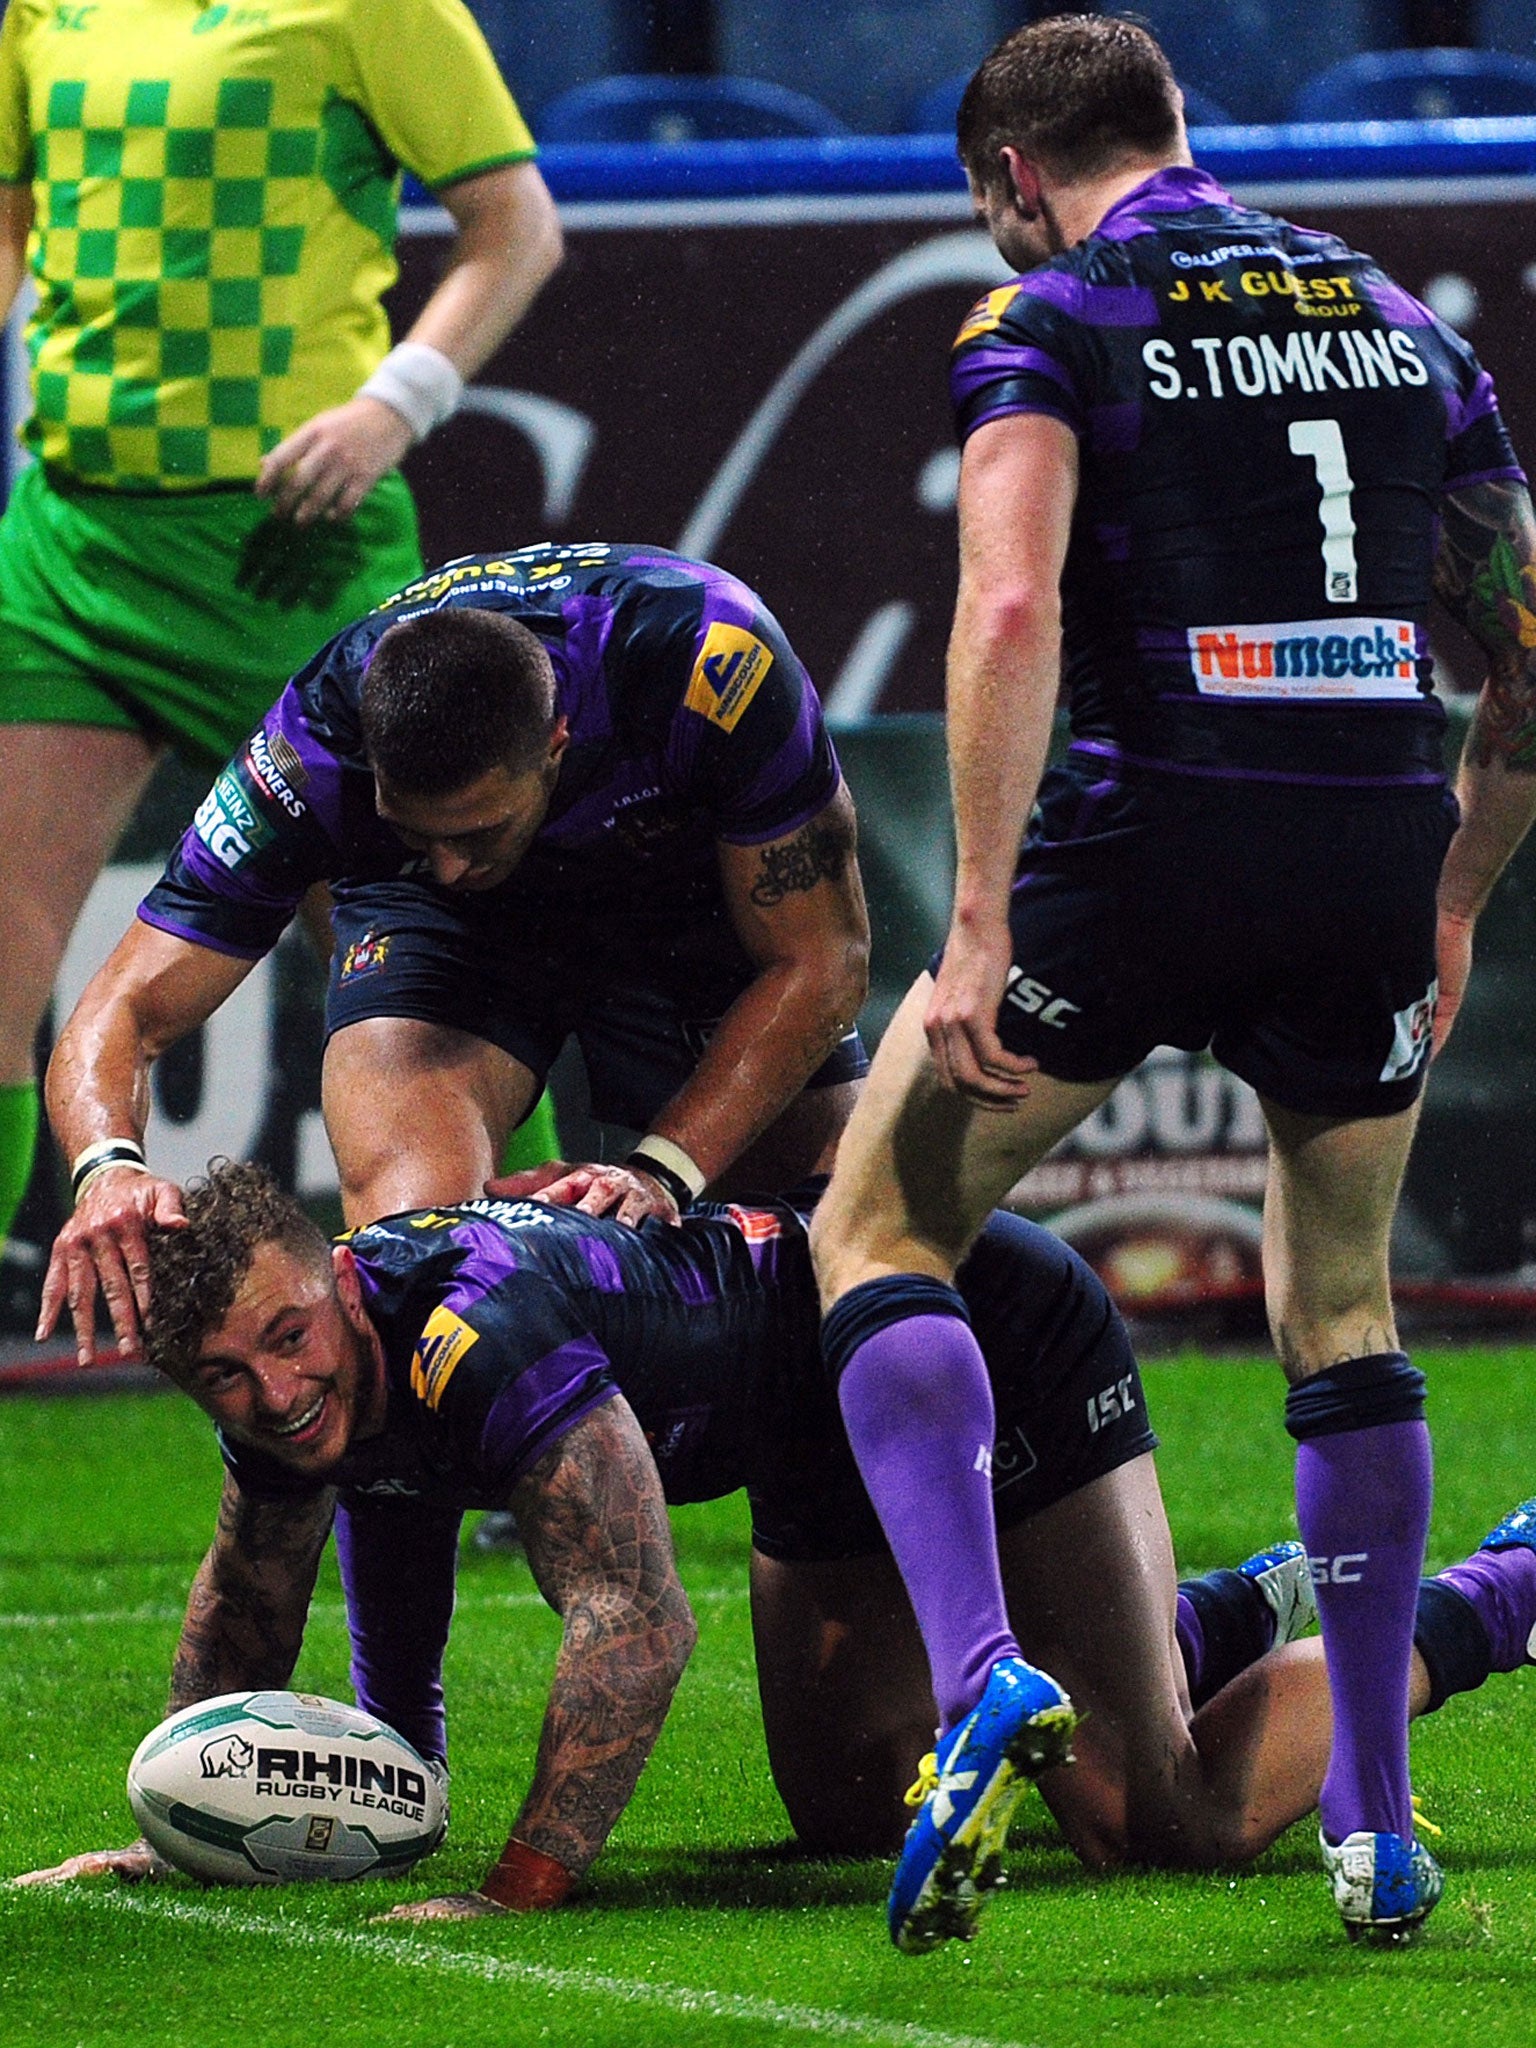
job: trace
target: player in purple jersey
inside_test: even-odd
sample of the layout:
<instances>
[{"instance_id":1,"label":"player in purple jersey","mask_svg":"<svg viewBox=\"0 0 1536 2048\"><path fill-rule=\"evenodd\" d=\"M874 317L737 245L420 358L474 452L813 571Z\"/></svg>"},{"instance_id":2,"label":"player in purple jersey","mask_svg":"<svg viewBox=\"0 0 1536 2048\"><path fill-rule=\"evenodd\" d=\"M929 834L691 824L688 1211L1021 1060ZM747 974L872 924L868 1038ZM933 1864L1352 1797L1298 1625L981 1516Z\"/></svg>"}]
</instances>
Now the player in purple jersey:
<instances>
[{"instance_id":1,"label":"player in purple jersey","mask_svg":"<svg viewBox=\"0 0 1536 2048\"><path fill-rule=\"evenodd\" d=\"M446 1767L442 1663L453 1607L458 1522L464 1507L514 1500L537 1578L566 1622L533 1783L506 1849L476 1891L399 1908L405 1918L557 1904L596 1855L630 1793L693 1637L660 1505L747 1490L752 1508L752 1619L769 1760L797 1835L827 1854L886 1853L901 1833L902 1791L930 1738L934 1709L920 1643L851 1457L818 1352L818 1307L803 1226L815 1190L767 1206L704 1206L678 1229L625 1227L566 1208L492 1201L390 1217L332 1247L261 1169L223 1164L188 1195L188 1226L150 1235L157 1306L149 1353L217 1422L227 1475L217 1537L194 1587L173 1677L173 1708L224 1690L288 1683L333 1507L358 1701ZM1030 1651L1063 1670L1088 1709L1076 1768L1048 1774L1041 1787L1073 1848L1094 1869L1135 1861L1204 1867L1245 1862L1313 1803L1327 1754L1327 1687L1316 1642L1283 1647L1310 1615L1305 1559L1294 1543L1177 1588L1138 1369L1106 1290L1071 1249L1019 1217L995 1216L977 1239L960 1279L996 1393L998 1425L991 1493L1011 1609ZM1415 1711L1522 1663L1536 1605L1536 1556L1513 1517L1486 1551L1421 1590ZM144 1845L66 1863L55 1875L149 1870Z\"/></svg>"},{"instance_id":2,"label":"player in purple jersey","mask_svg":"<svg viewBox=\"0 0 1536 2048\"><path fill-rule=\"evenodd\" d=\"M1437 1014L1446 1029L1470 961L1470 925L1535 806L1536 527L1489 379L1460 340L1356 251L1235 202L1190 161L1176 85L1153 39L1118 18L1063 16L1017 31L980 66L959 110L959 143L978 216L1019 276L981 300L956 342L952 387L962 440L960 588L949 660L949 736L960 860L949 939L887 1032L816 1224L827 1352L859 1463L904 1571L933 1664L947 1770L971 1773L1001 1817L1071 1720L1062 1687L1018 1660L994 1564L984 1466L991 1430L987 1382L953 1282L957 1262L993 1203L1158 1043L1206 1048L1259 1091L1271 1138L1265 1271L1271 1325L1288 1377L1300 1530L1314 1560L1337 1730L1321 1804L1324 1861L1350 1934L1405 1935L1435 1903L1441 1875L1414 1837L1407 1757L1408 1651L1431 1492L1422 1378L1399 1348L1389 1291L1387 1241ZM1470 629L1490 661L1455 804L1445 787L1423 627L1432 594ZM898 1920L942 1910L968 1859L933 1802L914 1826L892 1898ZM1071 691L1072 751L1041 780L1062 671Z\"/></svg>"},{"instance_id":3,"label":"player in purple jersey","mask_svg":"<svg viewBox=\"0 0 1536 2048\"><path fill-rule=\"evenodd\" d=\"M570 1171L550 1194L623 1219L675 1218L707 1184L786 1185L806 1172L841 1125L865 1062L853 1022L865 994L868 931L854 849L854 814L811 682L761 600L726 572L658 550L602 544L532 547L446 565L335 639L298 675L207 796L166 871L62 1032L51 1068L50 1116L76 1177L77 1209L57 1241L43 1297L44 1334L69 1299L83 1356L91 1347L98 1280L125 1350L147 1305L143 1226L179 1215L179 1191L145 1170L142 1147L147 1068L160 1051L209 1015L274 944L312 882L329 881L336 903L322 1098L349 1222L478 1194L567 1037L581 1044L597 1117L645 1133L626 1164Z\"/></svg>"}]
</instances>

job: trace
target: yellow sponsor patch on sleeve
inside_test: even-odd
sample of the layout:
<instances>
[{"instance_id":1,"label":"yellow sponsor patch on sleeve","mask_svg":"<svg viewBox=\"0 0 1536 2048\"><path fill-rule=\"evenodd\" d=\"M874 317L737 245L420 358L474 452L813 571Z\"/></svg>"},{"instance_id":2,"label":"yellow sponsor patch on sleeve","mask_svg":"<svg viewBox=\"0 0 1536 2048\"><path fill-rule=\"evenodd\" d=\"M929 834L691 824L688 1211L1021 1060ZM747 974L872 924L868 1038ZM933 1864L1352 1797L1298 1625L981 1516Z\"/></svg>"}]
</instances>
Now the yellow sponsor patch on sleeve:
<instances>
[{"instance_id":1,"label":"yellow sponsor patch on sleeve","mask_svg":"<svg viewBox=\"0 0 1536 2048\"><path fill-rule=\"evenodd\" d=\"M953 345L958 347L998 327L1008 307L1021 290L1020 284L1015 281L990 291L970 312Z\"/></svg>"},{"instance_id":2,"label":"yellow sponsor patch on sleeve","mask_svg":"<svg viewBox=\"0 0 1536 2048\"><path fill-rule=\"evenodd\" d=\"M728 733L733 731L769 672L775 657L766 645L747 629L717 621L710 626L692 672L684 701L685 707Z\"/></svg>"},{"instance_id":3,"label":"yellow sponsor patch on sleeve","mask_svg":"<svg viewBox=\"0 0 1536 2048\"><path fill-rule=\"evenodd\" d=\"M450 1309L439 1304L427 1321L412 1359L410 1378L412 1390L433 1412L437 1410L454 1371L471 1346L479 1340L479 1334Z\"/></svg>"}]
</instances>

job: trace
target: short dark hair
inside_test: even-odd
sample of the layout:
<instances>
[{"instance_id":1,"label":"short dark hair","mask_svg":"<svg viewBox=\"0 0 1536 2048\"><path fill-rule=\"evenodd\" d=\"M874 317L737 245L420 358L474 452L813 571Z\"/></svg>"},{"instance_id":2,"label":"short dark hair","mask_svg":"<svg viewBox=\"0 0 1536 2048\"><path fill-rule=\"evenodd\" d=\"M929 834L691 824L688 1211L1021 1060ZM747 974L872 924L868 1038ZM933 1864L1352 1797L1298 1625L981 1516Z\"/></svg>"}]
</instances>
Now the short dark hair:
<instances>
[{"instance_id":1,"label":"short dark hair","mask_svg":"<svg viewBox=\"0 0 1536 2048\"><path fill-rule=\"evenodd\" d=\"M463 789L498 765L518 775L538 767L556 725L555 681L548 653L536 634L506 613L462 606L447 607L392 625L378 641L368 665L360 703L364 747L374 772L396 789L430 797Z\"/></svg>"},{"instance_id":2,"label":"short dark hair","mask_svg":"<svg viewBox=\"0 0 1536 2048\"><path fill-rule=\"evenodd\" d=\"M317 1269L330 1270L330 1241L293 1196L283 1191L265 1167L222 1159L211 1162L207 1178L192 1182L185 1193L186 1226L151 1226L148 1237L151 1312L144 1339L147 1362L180 1383L190 1375L208 1335L221 1324L236 1299L260 1244L273 1241Z\"/></svg>"},{"instance_id":3,"label":"short dark hair","mask_svg":"<svg viewBox=\"0 0 1536 2048\"><path fill-rule=\"evenodd\" d=\"M1010 34L985 58L965 89L957 114L957 147L962 163L979 187L994 188L1000 176L999 152L1011 145L1068 183L1102 174L1130 159L1162 156L1174 146L1179 133L1180 92L1166 57L1148 30L1120 16L1065 14L1034 21Z\"/></svg>"}]
</instances>

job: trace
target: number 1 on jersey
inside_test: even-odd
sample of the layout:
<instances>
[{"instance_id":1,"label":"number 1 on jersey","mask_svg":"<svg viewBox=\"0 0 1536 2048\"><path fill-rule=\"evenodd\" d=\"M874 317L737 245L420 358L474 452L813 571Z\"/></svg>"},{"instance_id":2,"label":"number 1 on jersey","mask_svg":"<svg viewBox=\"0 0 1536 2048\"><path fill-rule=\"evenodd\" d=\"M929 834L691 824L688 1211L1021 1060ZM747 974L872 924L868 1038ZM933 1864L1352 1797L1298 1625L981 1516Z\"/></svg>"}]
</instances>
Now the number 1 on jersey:
<instances>
[{"instance_id":1,"label":"number 1 on jersey","mask_svg":"<svg viewBox=\"0 0 1536 2048\"><path fill-rule=\"evenodd\" d=\"M1353 481L1349 469L1339 421L1328 418L1292 421L1287 432L1291 453L1312 459L1321 493L1322 548L1327 598L1333 605L1357 602L1357 563L1354 542L1356 527L1352 507Z\"/></svg>"}]
</instances>

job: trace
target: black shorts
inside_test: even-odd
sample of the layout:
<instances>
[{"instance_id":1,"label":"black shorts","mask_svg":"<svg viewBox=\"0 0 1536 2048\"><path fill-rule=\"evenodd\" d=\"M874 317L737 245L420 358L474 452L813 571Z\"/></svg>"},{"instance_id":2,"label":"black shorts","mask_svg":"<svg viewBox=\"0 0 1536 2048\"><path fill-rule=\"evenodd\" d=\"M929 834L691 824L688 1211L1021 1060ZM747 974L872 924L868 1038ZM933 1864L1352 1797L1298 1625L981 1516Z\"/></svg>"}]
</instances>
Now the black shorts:
<instances>
[{"instance_id":1,"label":"black shorts","mask_svg":"<svg viewBox=\"0 0 1536 2048\"><path fill-rule=\"evenodd\" d=\"M997 1021L1002 1042L1060 1080L1091 1083L1127 1074L1157 1045L1204 1049L1269 1100L1297 1112L1349 1118L1389 1115L1409 1107L1422 1087L1434 1014L1436 882L1459 811L1448 789L1324 790L1128 770L1076 755L1046 777L1021 857L1011 908L1015 972Z\"/></svg>"},{"instance_id":2,"label":"black shorts","mask_svg":"<svg viewBox=\"0 0 1536 2048\"><path fill-rule=\"evenodd\" d=\"M1099 1279L1078 1255L1048 1232L1015 1215L994 1213L956 1279L988 1367L997 1411L992 1479L998 1526L1007 1529L1156 1446L1137 1365L1122 1323ZM829 1561L878 1554L888 1547L842 1428L835 1389L823 1368L810 1377L787 1369L766 1391L748 1485L755 1548L785 1562Z\"/></svg>"},{"instance_id":3,"label":"black shorts","mask_svg":"<svg viewBox=\"0 0 1536 2048\"><path fill-rule=\"evenodd\" d=\"M326 1035L360 1021L380 1017L409 1018L467 1032L496 1045L529 1069L539 1087L568 1037L578 1040L589 1075L592 1113L599 1120L641 1130L692 1074L711 1032L757 971L729 927L689 930L686 945L646 944L646 934L606 930L571 913L564 931L517 921L493 893L451 901L409 881L366 885L338 898L333 919L336 940L327 994ZM868 1057L856 1030L849 1032L805 1085L814 1089L858 1079L868 1070Z\"/></svg>"}]
</instances>

